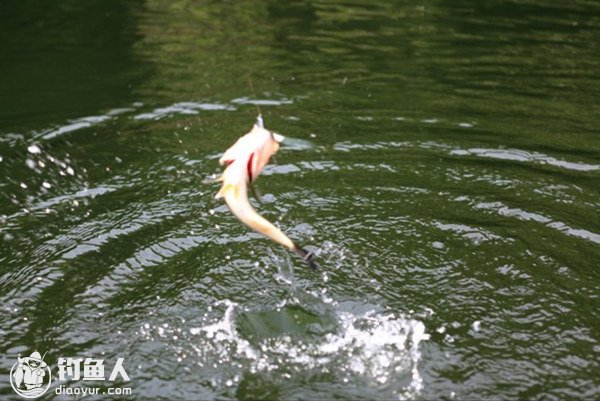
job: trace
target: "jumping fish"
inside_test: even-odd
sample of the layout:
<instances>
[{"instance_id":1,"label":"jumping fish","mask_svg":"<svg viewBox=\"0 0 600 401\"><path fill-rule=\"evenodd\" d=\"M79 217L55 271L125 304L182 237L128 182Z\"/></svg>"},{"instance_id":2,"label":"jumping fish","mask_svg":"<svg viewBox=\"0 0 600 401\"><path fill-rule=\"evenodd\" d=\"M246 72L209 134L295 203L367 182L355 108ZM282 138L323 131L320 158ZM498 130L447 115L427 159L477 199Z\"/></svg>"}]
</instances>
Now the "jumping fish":
<instances>
[{"instance_id":1,"label":"jumping fish","mask_svg":"<svg viewBox=\"0 0 600 401\"><path fill-rule=\"evenodd\" d=\"M239 220L252 229L280 244L299 255L311 268L316 269L320 266L316 263L314 254L298 246L280 230L267 220L258 214L251 205L248 198L247 187L251 186L270 159L278 150L281 142L285 139L283 136L265 129L260 113L250 132L238 139L220 158L219 163L226 166L225 170L217 180L222 182L222 186L215 198L224 198L230 210Z\"/></svg>"}]
</instances>

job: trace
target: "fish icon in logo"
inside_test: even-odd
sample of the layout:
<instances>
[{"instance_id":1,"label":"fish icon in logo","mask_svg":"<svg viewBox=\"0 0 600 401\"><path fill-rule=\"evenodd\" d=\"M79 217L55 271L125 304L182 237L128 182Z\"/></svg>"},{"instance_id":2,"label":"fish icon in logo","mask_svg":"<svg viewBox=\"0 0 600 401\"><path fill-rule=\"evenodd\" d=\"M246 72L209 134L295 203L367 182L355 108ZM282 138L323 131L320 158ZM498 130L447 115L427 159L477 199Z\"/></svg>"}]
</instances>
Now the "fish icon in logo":
<instances>
[{"instance_id":1,"label":"fish icon in logo","mask_svg":"<svg viewBox=\"0 0 600 401\"><path fill-rule=\"evenodd\" d=\"M44 394L50 386L51 380L51 371L48 365L44 362L42 357L39 352L35 351L28 357L17 357L18 361L13 366L10 373L10 382L13 389L20 396L31 399L36 398Z\"/></svg>"}]
</instances>

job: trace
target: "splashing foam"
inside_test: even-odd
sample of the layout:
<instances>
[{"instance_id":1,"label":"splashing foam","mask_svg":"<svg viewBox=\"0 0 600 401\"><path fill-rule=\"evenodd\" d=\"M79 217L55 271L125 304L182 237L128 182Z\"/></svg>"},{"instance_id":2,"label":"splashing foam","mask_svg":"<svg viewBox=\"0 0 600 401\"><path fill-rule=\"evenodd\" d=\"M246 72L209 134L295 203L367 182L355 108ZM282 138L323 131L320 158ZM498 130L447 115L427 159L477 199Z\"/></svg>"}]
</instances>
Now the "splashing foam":
<instances>
[{"instance_id":1,"label":"splashing foam","mask_svg":"<svg viewBox=\"0 0 600 401\"><path fill-rule=\"evenodd\" d=\"M400 317L391 312L383 313L371 309L365 312L348 311L340 304L334 312L338 321L337 331L316 337L312 337L306 341L286 335L265 339L254 345L240 336L236 329L235 317L238 305L230 301L223 301L221 305L226 305L225 314L217 322L189 330L193 336L199 336L206 340L195 347L199 357L211 359L216 356L221 364L231 364L235 358L244 358L249 361L251 373L275 371L279 373L291 373L290 369L296 374L307 370L324 372L338 376L337 380L357 386L356 380L374 387L386 384L394 387L399 382L409 383L393 391L401 399L412 399L422 390L423 382L418 370L418 362L420 358L419 343L429 338L421 321Z\"/></svg>"}]
</instances>

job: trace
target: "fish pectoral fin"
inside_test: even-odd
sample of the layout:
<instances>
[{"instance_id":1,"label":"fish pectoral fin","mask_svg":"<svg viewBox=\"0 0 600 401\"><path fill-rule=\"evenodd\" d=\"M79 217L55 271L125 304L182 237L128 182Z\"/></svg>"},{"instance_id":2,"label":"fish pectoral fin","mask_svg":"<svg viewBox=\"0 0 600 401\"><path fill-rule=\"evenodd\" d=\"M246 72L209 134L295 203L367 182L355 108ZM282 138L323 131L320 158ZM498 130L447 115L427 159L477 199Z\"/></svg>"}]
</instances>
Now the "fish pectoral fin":
<instances>
[{"instance_id":1,"label":"fish pectoral fin","mask_svg":"<svg viewBox=\"0 0 600 401\"><path fill-rule=\"evenodd\" d=\"M218 199L223 198L229 195L230 196L237 197L239 193L240 189L235 184L224 182L223 185L217 194L216 193L215 199Z\"/></svg>"},{"instance_id":2,"label":"fish pectoral fin","mask_svg":"<svg viewBox=\"0 0 600 401\"><path fill-rule=\"evenodd\" d=\"M260 192L255 186L254 184L250 183L247 185L249 186L253 196L260 204L263 204L262 197L261 193Z\"/></svg>"}]
</instances>

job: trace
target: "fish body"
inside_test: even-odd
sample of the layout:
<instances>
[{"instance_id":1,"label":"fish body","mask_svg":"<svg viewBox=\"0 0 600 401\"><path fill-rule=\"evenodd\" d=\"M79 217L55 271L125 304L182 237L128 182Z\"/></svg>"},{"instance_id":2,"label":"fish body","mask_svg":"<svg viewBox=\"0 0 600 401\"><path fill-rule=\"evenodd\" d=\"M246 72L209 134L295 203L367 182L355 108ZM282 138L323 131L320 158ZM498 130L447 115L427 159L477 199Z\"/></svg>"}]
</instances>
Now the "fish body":
<instances>
[{"instance_id":1,"label":"fish body","mask_svg":"<svg viewBox=\"0 0 600 401\"><path fill-rule=\"evenodd\" d=\"M227 166L221 176L222 186L215 198L224 198L230 210L239 220L252 229L264 235L299 255L314 269L318 267L313 254L296 245L292 240L270 222L258 214L249 202L247 187L253 183L273 155L277 152L284 137L265 129L260 114L250 132L238 139L220 158L219 164Z\"/></svg>"}]
</instances>

